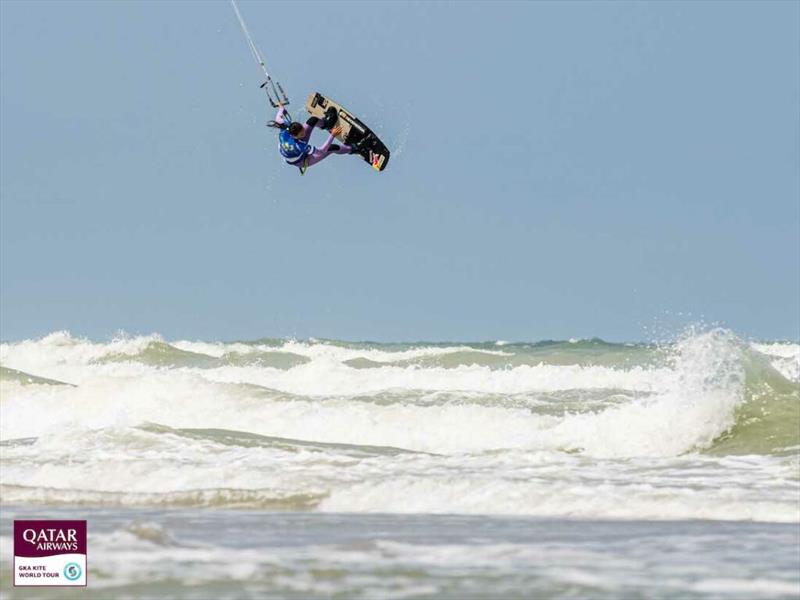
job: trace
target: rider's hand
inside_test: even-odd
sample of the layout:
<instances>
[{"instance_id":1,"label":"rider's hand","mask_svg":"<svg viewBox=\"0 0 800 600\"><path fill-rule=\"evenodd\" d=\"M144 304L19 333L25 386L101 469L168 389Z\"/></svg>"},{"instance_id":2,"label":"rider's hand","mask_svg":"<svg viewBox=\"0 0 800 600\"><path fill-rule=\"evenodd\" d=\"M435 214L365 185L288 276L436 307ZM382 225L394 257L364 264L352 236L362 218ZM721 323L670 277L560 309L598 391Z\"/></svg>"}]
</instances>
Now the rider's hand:
<instances>
[{"instance_id":1,"label":"rider's hand","mask_svg":"<svg viewBox=\"0 0 800 600\"><path fill-rule=\"evenodd\" d=\"M342 127L340 126L336 126L331 130L331 134L335 137L340 135L342 131Z\"/></svg>"}]
</instances>

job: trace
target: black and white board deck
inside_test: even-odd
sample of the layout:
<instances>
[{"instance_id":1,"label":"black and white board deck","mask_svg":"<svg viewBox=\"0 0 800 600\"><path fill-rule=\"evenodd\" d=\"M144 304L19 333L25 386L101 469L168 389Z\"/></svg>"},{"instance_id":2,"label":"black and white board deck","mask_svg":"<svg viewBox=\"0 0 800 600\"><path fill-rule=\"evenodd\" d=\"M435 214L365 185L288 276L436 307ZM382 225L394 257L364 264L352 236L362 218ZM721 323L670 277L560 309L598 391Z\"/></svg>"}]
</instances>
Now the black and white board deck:
<instances>
[{"instance_id":1,"label":"black and white board deck","mask_svg":"<svg viewBox=\"0 0 800 600\"><path fill-rule=\"evenodd\" d=\"M321 119L325 118L326 112L332 107L338 112L338 119L334 125L342 128L341 134L336 138L343 143L349 145L356 144L365 138L369 138L360 150L359 154L377 171L383 171L388 164L390 153L386 146L374 132L348 110L336 102L317 92L312 92L306 102L305 109L310 115Z\"/></svg>"}]
</instances>

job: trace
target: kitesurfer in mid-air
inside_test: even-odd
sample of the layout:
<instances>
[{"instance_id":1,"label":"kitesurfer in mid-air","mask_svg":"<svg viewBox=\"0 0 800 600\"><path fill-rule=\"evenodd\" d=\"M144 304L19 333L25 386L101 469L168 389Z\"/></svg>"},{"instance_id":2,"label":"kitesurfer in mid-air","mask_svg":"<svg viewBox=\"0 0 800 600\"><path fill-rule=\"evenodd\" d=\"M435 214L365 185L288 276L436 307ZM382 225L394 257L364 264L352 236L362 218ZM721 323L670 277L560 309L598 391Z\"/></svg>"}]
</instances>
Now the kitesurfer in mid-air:
<instances>
[{"instance_id":1,"label":"kitesurfer in mid-air","mask_svg":"<svg viewBox=\"0 0 800 600\"><path fill-rule=\"evenodd\" d=\"M311 116L304 125L298 122L288 122L287 115L283 103L279 103L276 118L269 125L279 129L279 150L287 164L298 167L303 175L309 167L318 163L332 154L353 154L359 151L355 146L334 144L334 138L342 132L340 127L331 128L338 118L335 108L330 110L323 119ZM309 143L310 137L315 127L330 130L330 134L323 145L318 148Z\"/></svg>"}]
</instances>

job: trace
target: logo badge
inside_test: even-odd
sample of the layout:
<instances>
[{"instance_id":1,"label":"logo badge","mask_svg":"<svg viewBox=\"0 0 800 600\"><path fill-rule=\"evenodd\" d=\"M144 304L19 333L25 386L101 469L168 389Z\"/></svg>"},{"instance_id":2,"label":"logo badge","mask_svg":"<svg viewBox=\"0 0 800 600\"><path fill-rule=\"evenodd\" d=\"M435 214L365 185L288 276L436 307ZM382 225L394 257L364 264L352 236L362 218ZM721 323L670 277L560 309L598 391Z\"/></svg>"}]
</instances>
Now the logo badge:
<instances>
[{"instance_id":1,"label":"logo badge","mask_svg":"<svg viewBox=\"0 0 800 600\"><path fill-rule=\"evenodd\" d=\"M14 520L14 586L87 586L87 522L83 520Z\"/></svg>"}]
</instances>

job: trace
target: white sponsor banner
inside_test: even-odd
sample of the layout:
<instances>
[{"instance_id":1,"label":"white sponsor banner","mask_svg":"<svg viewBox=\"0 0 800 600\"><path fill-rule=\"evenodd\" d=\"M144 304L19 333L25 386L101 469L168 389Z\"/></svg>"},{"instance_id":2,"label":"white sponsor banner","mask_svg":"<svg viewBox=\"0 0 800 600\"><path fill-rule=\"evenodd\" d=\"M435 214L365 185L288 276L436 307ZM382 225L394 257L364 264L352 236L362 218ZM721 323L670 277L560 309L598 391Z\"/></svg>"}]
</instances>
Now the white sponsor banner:
<instances>
[{"instance_id":1,"label":"white sponsor banner","mask_svg":"<svg viewBox=\"0 0 800 600\"><path fill-rule=\"evenodd\" d=\"M86 586L86 554L60 554L55 556L39 557L27 557L15 556L14 563L14 586Z\"/></svg>"}]
</instances>

